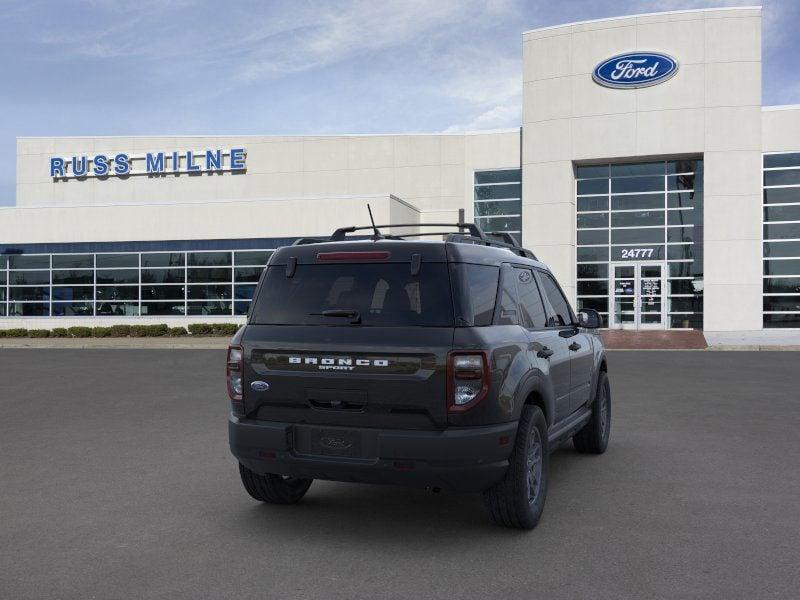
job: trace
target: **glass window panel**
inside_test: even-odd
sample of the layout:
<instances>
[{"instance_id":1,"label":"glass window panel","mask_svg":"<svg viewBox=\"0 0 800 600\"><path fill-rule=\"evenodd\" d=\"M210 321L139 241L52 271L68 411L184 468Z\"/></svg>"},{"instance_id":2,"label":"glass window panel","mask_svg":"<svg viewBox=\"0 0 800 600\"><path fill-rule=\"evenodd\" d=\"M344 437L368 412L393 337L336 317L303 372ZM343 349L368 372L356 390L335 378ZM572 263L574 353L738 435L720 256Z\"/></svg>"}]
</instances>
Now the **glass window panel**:
<instances>
[{"instance_id":1,"label":"glass window panel","mask_svg":"<svg viewBox=\"0 0 800 600\"><path fill-rule=\"evenodd\" d=\"M641 163L611 164L611 177L645 175L664 175L665 171L665 162L660 162Z\"/></svg>"},{"instance_id":2,"label":"glass window panel","mask_svg":"<svg viewBox=\"0 0 800 600\"><path fill-rule=\"evenodd\" d=\"M50 255L9 255L9 269L50 269Z\"/></svg>"},{"instance_id":3,"label":"glass window panel","mask_svg":"<svg viewBox=\"0 0 800 600\"><path fill-rule=\"evenodd\" d=\"M546 327L547 316L542 297L537 283L530 269L516 269L516 283L518 295L519 307L521 314L521 325L529 329L539 329Z\"/></svg>"},{"instance_id":4,"label":"glass window panel","mask_svg":"<svg viewBox=\"0 0 800 600\"><path fill-rule=\"evenodd\" d=\"M486 201L476 202L474 207L476 216L491 216L496 215L521 214L521 201L517 200L510 201Z\"/></svg>"},{"instance_id":5,"label":"glass window panel","mask_svg":"<svg viewBox=\"0 0 800 600\"><path fill-rule=\"evenodd\" d=\"M231 281L231 268L188 268L188 283L206 283L229 282Z\"/></svg>"},{"instance_id":6,"label":"glass window panel","mask_svg":"<svg viewBox=\"0 0 800 600\"><path fill-rule=\"evenodd\" d=\"M96 296L97 300L105 300L109 301L116 300L138 300L139 296L139 290L138 286L98 286L96 289Z\"/></svg>"},{"instance_id":7,"label":"glass window panel","mask_svg":"<svg viewBox=\"0 0 800 600\"><path fill-rule=\"evenodd\" d=\"M506 182L521 182L521 170L517 169L507 169L503 170L479 171L475 172L475 184L503 183Z\"/></svg>"},{"instance_id":8,"label":"glass window panel","mask_svg":"<svg viewBox=\"0 0 800 600\"><path fill-rule=\"evenodd\" d=\"M668 312L694 312L698 313L703 311L703 300L702 296L695 296L693 297L670 297L668 300Z\"/></svg>"},{"instance_id":9,"label":"glass window panel","mask_svg":"<svg viewBox=\"0 0 800 600\"><path fill-rule=\"evenodd\" d=\"M6 308L7 308L5 304L0 304L0 316L6 316Z\"/></svg>"},{"instance_id":10,"label":"glass window panel","mask_svg":"<svg viewBox=\"0 0 800 600\"><path fill-rule=\"evenodd\" d=\"M5 285L7 280L7 275L6 271L2 270L4 271L0 271L0 286Z\"/></svg>"},{"instance_id":11,"label":"glass window panel","mask_svg":"<svg viewBox=\"0 0 800 600\"><path fill-rule=\"evenodd\" d=\"M611 236L611 244L643 244L664 242L664 228L653 228L651 229L612 229Z\"/></svg>"},{"instance_id":12,"label":"glass window panel","mask_svg":"<svg viewBox=\"0 0 800 600\"><path fill-rule=\"evenodd\" d=\"M32 316L49 316L49 303L19 303L9 303L8 308L8 312L9 316L21 316L25 317Z\"/></svg>"},{"instance_id":13,"label":"glass window panel","mask_svg":"<svg viewBox=\"0 0 800 600\"><path fill-rule=\"evenodd\" d=\"M556 283L554 278L548 273L543 272L539 272L539 276L542 283L542 292L547 297L554 312L552 316L555 321L554 323L547 323L556 326L570 325L573 321L573 316L568 302Z\"/></svg>"},{"instance_id":14,"label":"glass window panel","mask_svg":"<svg viewBox=\"0 0 800 600\"><path fill-rule=\"evenodd\" d=\"M185 294L185 286L181 285L165 285L161 286L151 285L144 286L141 287L141 297L142 301L153 300L170 300L183 299Z\"/></svg>"},{"instance_id":15,"label":"glass window panel","mask_svg":"<svg viewBox=\"0 0 800 600\"><path fill-rule=\"evenodd\" d=\"M788 311L800 313L800 295L795 296L765 296L763 300L763 311Z\"/></svg>"},{"instance_id":16,"label":"glass window panel","mask_svg":"<svg viewBox=\"0 0 800 600\"><path fill-rule=\"evenodd\" d=\"M579 214L577 216L577 225L578 229L587 228L601 228L608 227L608 212L601 213Z\"/></svg>"},{"instance_id":17,"label":"glass window panel","mask_svg":"<svg viewBox=\"0 0 800 600\"><path fill-rule=\"evenodd\" d=\"M54 254L52 257L52 268L55 269L59 268L66 269L94 268L94 256L90 254L70 254L62 255Z\"/></svg>"},{"instance_id":18,"label":"glass window panel","mask_svg":"<svg viewBox=\"0 0 800 600\"><path fill-rule=\"evenodd\" d=\"M252 302L242 301L235 301L234 304L234 315L246 315Z\"/></svg>"},{"instance_id":19,"label":"glass window panel","mask_svg":"<svg viewBox=\"0 0 800 600\"><path fill-rule=\"evenodd\" d=\"M684 174L680 175L671 175L667 177L667 190L685 190L702 189L702 178L696 179L694 174Z\"/></svg>"},{"instance_id":20,"label":"glass window panel","mask_svg":"<svg viewBox=\"0 0 800 600\"><path fill-rule=\"evenodd\" d=\"M592 179L588 180L579 180L577 183L577 195L600 194L608 194L609 187L608 186L608 179Z\"/></svg>"},{"instance_id":21,"label":"glass window panel","mask_svg":"<svg viewBox=\"0 0 800 600\"><path fill-rule=\"evenodd\" d=\"M139 307L138 302L118 302L98 301L96 304L96 314L99 316L139 316Z\"/></svg>"},{"instance_id":22,"label":"glass window panel","mask_svg":"<svg viewBox=\"0 0 800 600\"><path fill-rule=\"evenodd\" d=\"M185 283L185 270L182 268L162 268L160 269L142 269L141 273L142 283Z\"/></svg>"},{"instance_id":23,"label":"glass window panel","mask_svg":"<svg viewBox=\"0 0 800 600\"><path fill-rule=\"evenodd\" d=\"M590 165L578 166L576 170L576 179L591 178L608 178L609 174L609 165L606 164L602 165Z\"/></svg>"},{"instance_id":24,"label":"glass window panel","mask_svg":"<svg viewBox=\"0 0 800 600\"><path fill-rule=\"evenodd\" d=\"M270 251L238 251L234 253L234 260L235 264L241 266L246 265L265 266L272 252Z\"/></svg>"},{"instance_id":25,"label":"glass window panel","mask_svg":"<svg viewBox=\"0 0 800 600\"><path fill-rule=\"evenodd\" d=\"M52 271L52 284L92 284L94 281L94 270L71 270L69 271Z\"/></svg>"},{"instance_id":26,"label":"glass window panel","mask_svg":"<svg viewBox=\"0 0 800 600\"><path fill-rule=\"evenodd\" d=\"M193 300L202 300L231 299L231 284L223 284L221 285L190 285L188 288L188 299Z\"/></svg>"},{"instance_id":27,"label":"glass window panel","mask_svg":"<svg viewBox=\"0 0 800 600\"><path fill-rule=\"evenodd\" d=\"M591 309L601 312L608 312L608 298L584 298L578 297L578 310Z\"/></svg>"},{"instance_id":28,"label":"glass window panel","mask_svg":"<svg viewBox=\"0 0 800 600\"><path fill-rule=\"evenodd\" d=\"M763 226L763 231L764 239L800 239L800 223L791 223L789 224L768 224Z\"/></svg>"},{"instance_id":29,"label":"glass window panel","mask_svg":"<svg viewBox=\"0 0 800 600\"><path fill-rule=\"evenodd\" d=\"M793 260L770 260L764 261L764 275L796 275L800 276L800 258Z\"/></svg>"},{"instance_id":30,"label":"glass window panel","mask_svg":"<svg viewBox=\"0 0 800 600\"><path fill-rule=\"evenodd\" d=\"M608 278L608 264L580 264L577 268L577 274L578 278Z\"/></svg>"},{"instance_id":31,"label":"glass window panel","mask_svg":"<svg viewBox=\"0 0 800 600\"><path fill-rule=\"evenodd\" d=\"M580 295L608 295L609 284L607 280L600 280L596 281L577 281L577 293Z\"/></svg>"},{"instance_id":32,"label":"glass window panel","mask_svg":"<svg viewBox=\"0 0 800 600\"><path fill-rule=\"evenodd\" d=\"M694 259L694 246L690 244L684 245L669 245L667 251L667 256L668 260L675 260Z\"/></svg>"},{"instance_id":33,"label":"glass window panel","mask_svg":"<svg viewBox=\"0 0 800 600\"><path fill-rule=\"evenodd\" d=\"M577 198L577 211L589 211L608 210L608 196L604 197L591 197Z\"/></svg>"},{"instance_id":34,"label":"glass window panel","mask_svg":"<svg viewBox=\"0 0 800 600\"><path fill-rule=\"evenodd\" d=\"M188 315L231 315L231 301L218 301L216 302L192 302L188 303Z\"/></svg>"},{"instance_id":35,"label":"glass window panel","mask_svg":"<svg viewBox=\"0 0 800 600\"><path fill-rule=\"evenodd\" d=\"M667 204L668 208L692 208L699 209L702 205L703 193L698 191L692 192L675 192L667 194Z\"/></svg>"},{"instance_id":36,"label":"glass window panel","mask_svg":"<svg viewBox=\"0 0 800 600\"><path fill-rule=\"evenodd\" d=\"M671 161L667 162L667 173L670 174L682 173L701 172L703 169L703 160L678 160L676 161Z\"/></svg>"},{"instance_id":37,"label":"glass window panel","mask_svg":"<svg viewBox=\"0 0 800 600\"><path fill-rule=\"evenodd\" d=\"M703 321L702 314L698 314L692 315L686 314L684 315L670 315L669 320L669 327L677 329L683 328L686 329L702 329L703 325Z\"/></svg>"},{"instance_id":38,"label":"glass window panel","mask_svg":"<svg viewBox=\"0 0 800 600\"><path fill-rule=\"evenodd\" d=\"M234 280L237 282L258 282L263 269L262 267L247 267L243 268L234 268Z\"/></svg>"},{"instance_id":39,"label":"glass window panel","mask_svg":"<svg viewBox=\"0 0 800 600\"><path fill-rule=\"evenodd\" d=\"M577 245L585 245L608 244L608 229L603 229L601 230L577 230Z\"/></svg>"},{"instance_id":40,"label":"glass window panel","mask_svg":"<svg viewBox=\"0 0 800 600\"><path fill-rule=\"evenodd\" d=\"M577 250L577 261L581 262L585 262L608 261L609 257L609 251L608 247L579 247Z\"/></svg>"},{"instance_id":41,"label":"glass window panel","mask_svg":"<svg viewBox=\"0 0 800 600\"><path fill-rule=\"evenodd\" d=\"M150 315L157 316L179 316L185 314L185 309L183 301L177 302L171 301L173 302L142 302L140 312L142 316L146 316Z\"/></svg>"},{"instance_id":42,"label":"glass window panel","mask_svg":"<svg viewBox=\"0 0 800 600\"><path fill-rule=\"evenodd\" d=\"M47 301L50 297L50 287L9 287L9 299L13 301Z\"/></svg>"},{"instance_id":43,"label":"glass window panel","mask_svg":"<svg viewBox=\"0 0 800 600\"><path fill-rule=\"evenodd\" d=\"M253 298L256 286L252 285L236 285L234 292L234 298L237 300L249 300Z\"/></svg>"},{"instance_id":44,"label":"glass window panel","mask_svg":"<svg viewBox=\"0 0 800 600\"><path fill-rule=\"evenodd\" d=\"M800 185L800 169L788 170L764 171L764 186L788 185Z\"/></svg>"},{"instance_id":45,"label":"glass window panel","mask_svg":"<svg viewBox=\"0 0 800 600\"><path fill-rule=\"evenodd\" d=\"M612 210L636 210L657 209L664 208L665 203L663 194L638 194L640 195L618 196L611 196L611 204Z\"/></svg>"},{"instance_id":46,"label":"glass window panel","mask_svg":"<svg viewBox=\"0 0 800 600\"><path fill-rule=\"evenodd\" d=\"M5 270L7 266L8 262L8 257L5 255L0 255L0 270Z\"/></svg>"},{"instance_id":47,"label":"glass window panel","mask_svg":"<svg viewBox=\"0 0 800 600\"><path fill-rule=\"evenodd\" d=\"M231 252L196 252L187 254L188 266L225 266L231 264Z\"/></svg>"},{"instance_id":48,"label":"glass window panel","mask_svg":"<svg viewBox=\"0 0 800 600\"><path fill-rule=\"evenodd\" d=\"M690 242L694 241L694 228L690 227L671 227L667 229L667 241L671 243Z\"/></svg>"},{"instance_id":49,"label":"glass window panel","mask_svg":"<svg viewBox=\"0 0 800 600\"><path fill-rule=\"evenodd\" d=\"M482 186L475 186L475 200L485 200L509 198L521 198L521 184L503 184L505 185Z\"/></svg>"},{"instance_id":50,"label":"glass window panel","mask_svg":"<svg viewBox=\"0 0 800 600\"><path fill-rule=\"evenodd\" d=\"M611 178L611 193L630 193L654 191L664 191L664 177L658 176L644 176L642 177L616 178Z\"/></svg>"},{"instance_id":51,"label":"glass window panel","mask_svg":"<svg viewBox=\"0 0 800 600\"><path fill-rule=\"evenodd\" d=\"M613 212L611 219L612 227L635 227L664 225L665 214L665 210L651 210L649 211L621 212Z\"/></svg>"},{"instance_id":52,"label":"glass window panel","mask_svg":"<svg viewBox=\"0 0 800 600\"><path fill-rule=\"evenodd\" d=\"M670 294L695 294L700 293L695 288L696 285L702 285L702 280L684 279L677 279L675 280L670 280L669 283Z\"/></svg>"},{"instance_id":53,"label":"glass window panel","mask_svg":"<svg viewBox=\"0 0 800 600\"><path fill-rule=\"evenodd\" d=\"M763 191L764 201L765 204L785 203L800 203L800 187L796 187L794 188L784 188L766 189Z\"/></svg>"},{"instance_id":54,"label":"glass window panel","mask_svg":"<svg viewBox=\"0 0 800 600\"><path fill-rule=\"evenodd\" d=\"M765 278L763 281L763 292L768 293L800 294L800 278L794 278L790 277L782 278Z\"/></svg>"},{"instance_id":55,"label":"glass window panel","mask_svg":"<svg viewBox=\"0 0 800 600\"><path fill-rule=\"evenodd\" d=\"M0 302L6 301L6 288L4 287L0 287Z\"/></svg>"},{"instance_id":56,"label":"glass window panel","mask_svg":"<svg viewBox=\"0 0 800 600\"><path fill-rule=\"evenodd\" d=\"M778 167L787 167L800 166L800 153L787 153L785 154L776 154L764 155L763 163L765 168Z\"/></svg>"},{"instance_id":57,"label":"glass window panel","mask_svg":"<svg viewBox=\"0 0 800 600\"><path fill-rule=\"evenodd\" d=\"M674 263L669 263L668 267L669 269L669 276L672 277L693 276L697 273L694 273L695 263L691 262L676 262Z\"/></svg>"},{"instance_id":58,"label":"glass window panel","mask_svg":"<svg viewBox=\"0 0 800 600\"><path fill-rule=\"evenodd\" d=\"M668 225L702 225L702 212L694 209L685 209L681 210L673 210L667 211L667 221Z\"/></svg>"},{"instance_id":59,"label":"glass window panel","mask_svg":"<svg viewBox=\"0 0 800 600\"><path fill-rule=\"evenodd\" d=\"M800 204L793 206L768 206L764 208L764 215L765 221L800 221Z\"/></svg>"},{"instance_id":60,"label":"glass window panel","mask_svg":"<svg viewBox=\"0 0 800 600\"><path fill-rule=\"evenodd\" d=\"M182 267L185 263L185 254L181 252L176 253L143 253L141 256L141 265L143 268L148 267Z\"/></svg>"},{"instance_id":61,"label":"glass window panel","mask_svg":"<svg viewBox=\"0 0 800 600\"><path fill-rule=\"evenodd\" d=\"M93 316L93 304L90 302L53 302L52 307L52 316Z\"/></svg>"},{"instance_id":62,"label":"glass window panel","mask_svg":"<svg viewBox=\"0 0 800 600\"><path fill-rule=\"evenodd\" d=\"M800 314L768 314L763 316L764 328L800 328Z\"/></svg>"},{"instance_id":63,"label":"glass window panel","mask_svg":"<svg viewBox=\"0 0 800 600\"><path fill-rule=\"evenodd\" d=\"M93 298L93 286L52 286L52 299L55 301L63 301L84 300L91 301Z\"/></svg>"},{"instance_id":64,"label":"glass window panel","mask_svg":"<svg viewBox=\"0 0 800 600\"><path fill-rule=\"evenodd\" d=\"M121 254L96 254L96 268L137 268L139 265L139 258L138 253L125 253Z\"/></svg>"},{"instance_id":65,"label":"glass window panel","mask_svg":"<svg viewBox=\"0 0 800 600\"><path fill-rule=\"evenodd\" d=\"M485 232L502 231L521 231L521 217L476 217L476 222Z\"/></svg>"},{"instance_id":66,"label":"glass window panel","mask_svg":"<svg viewBox=\"0 0 800 600\"><path fill-rule=\"evenodd\" d=\"M785 257L796 257L800 258L800 242L794 241L788 242L768 242L764 243L764 256L776 258Z\"/></svg>"},{"instance_id":67,"label":"glass window panel","mask_svg":"<svg viewBox=\"0 0 800 600\"><path fill-rule=\"evenodd\" d=\"M96 280L97 284L135 284L139 283L139 271L135 269L111 269L107 270L96 270Z\"/></svg>"},{"instance_id":68,"label":"glass window panel","mask_svg":"<svg viewBox=\"0 0 800 600\"><path fill-rule=\"evenodd\" d=\"M611 256L613 261L644 260L663 260L664 256L664 245L650 244L642 245L612 246L611 251ZM663 228L660 230L663 235Z\"/></svg>"},{"instance_id":69,"label":"glass window panel","mask_svg":"<svg viewBox=\"0 0 800 600\"><path fill-rule=\"evenodd\" d=\"M9 273L9 283L12 285L39 285L43 284L48 285L50 282L50 275L49 271L13 271Z\"/></svg>"}]
</instances>

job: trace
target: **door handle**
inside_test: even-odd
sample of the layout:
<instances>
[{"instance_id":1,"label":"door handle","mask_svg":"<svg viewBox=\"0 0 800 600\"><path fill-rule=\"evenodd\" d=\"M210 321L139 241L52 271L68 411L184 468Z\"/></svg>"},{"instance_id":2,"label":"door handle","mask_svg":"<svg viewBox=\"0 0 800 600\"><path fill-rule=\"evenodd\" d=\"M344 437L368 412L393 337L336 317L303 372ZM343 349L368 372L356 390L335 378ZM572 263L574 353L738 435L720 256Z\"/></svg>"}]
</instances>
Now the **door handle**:
<instances>
[{"instance_id":1,"label":"door handle","mask_svg":"<svg viewBox=\"0 0 800 600\"><path fill-rule=\"evenodd\" d=\"M568 347L568 349L572 351L576 351L580 349L581 347L581 345L576 342L572 342Z\"/></svg>"},{"instance_id":2,"label":"door handle","mask_svg":"<svg viewBox=\"0 0 800 600\"><path fill-rule=\"evenodd\" d=\"M554 351L545 346L537 352L537 357L549 359L547 358L551 357L554 353Z\"/></svg>"}]
</instances>

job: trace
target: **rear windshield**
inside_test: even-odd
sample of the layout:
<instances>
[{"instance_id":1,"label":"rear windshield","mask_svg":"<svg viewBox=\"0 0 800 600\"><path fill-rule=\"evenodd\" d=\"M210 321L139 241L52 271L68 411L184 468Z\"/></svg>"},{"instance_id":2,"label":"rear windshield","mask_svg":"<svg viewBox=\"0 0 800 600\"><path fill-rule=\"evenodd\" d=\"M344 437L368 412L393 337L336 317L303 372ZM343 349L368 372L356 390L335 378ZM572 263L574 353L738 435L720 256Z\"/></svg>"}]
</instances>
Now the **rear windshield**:
<instances>
[{"instance_id":1,"label":"rear windshield","mask_svg":"<svg viewBox=\"0 0 800 600\"><path fill-rule=\"evenodd\" d=\"M298 265L292 277L286 277L286 267L278 265L268 267L264 282L253 308L250 323L276 325L349 325L353 319L339 316L322 316L322 311L355 311L360 317L360 323L352 326L453 326L453 310L447 265L443 263L422 263L419 274L412 276L410 263L382 264L339 264Z\"/></svg>"}]
</instances>

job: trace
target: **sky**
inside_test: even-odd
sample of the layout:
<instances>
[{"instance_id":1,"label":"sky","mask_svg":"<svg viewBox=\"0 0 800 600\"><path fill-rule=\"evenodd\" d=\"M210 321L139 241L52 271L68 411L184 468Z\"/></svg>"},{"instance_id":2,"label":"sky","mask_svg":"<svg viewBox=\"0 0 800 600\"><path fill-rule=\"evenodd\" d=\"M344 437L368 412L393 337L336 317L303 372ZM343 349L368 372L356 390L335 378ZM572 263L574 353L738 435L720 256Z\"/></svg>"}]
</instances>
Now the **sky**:
<instances>
[{"instance_id":1,"label":"sky","mask_svg":"<svg viewBox=\"0 0 800 600\"><path fill-rule=\"evenodd\" d=\"M754 0L483 0L346 0L340 1L284 0L238 1L138 0L134 2L104 0L0 0L0 82L0 205L15 204L16 136L305 134L431 132L507 128L521 125L522 32L533 28L595 18L692 8L753 5ZM796 0L764 1L763 104L800 104L800 76L795 58L800 56L800 2Z\"/></svg>"}]
</instances>

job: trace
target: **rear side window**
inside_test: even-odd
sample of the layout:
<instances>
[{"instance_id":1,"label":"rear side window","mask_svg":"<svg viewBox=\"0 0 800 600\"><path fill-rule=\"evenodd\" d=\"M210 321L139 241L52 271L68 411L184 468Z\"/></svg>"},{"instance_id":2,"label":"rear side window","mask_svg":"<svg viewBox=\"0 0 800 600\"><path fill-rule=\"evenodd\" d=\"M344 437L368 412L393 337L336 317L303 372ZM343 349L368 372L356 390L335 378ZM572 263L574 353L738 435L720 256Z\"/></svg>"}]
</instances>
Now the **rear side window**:
<instances>
[{"instance_id":1,"label":"rear side window","mask_svg":"<svg viewBox=\"0 0 800 600\"><path fill-rule=\"evenodd\" d=\"M543 290L554 310L555 326L564 326L572 323L571 311L568 303L566 299L553 278L549 273L539 272L543 286Z\"/></svg>"},{"instance_id":2,"label":"rear side window","mask_svg":"<svg viewBox=\"0 0 800 600\"><path fill-rule=\"evenodd\" d=\"M458 325L467 326L484 326L491 325L494 312L499 276L499 267L491 266L460 263L452 264L453 286L456 299L455 305Z\"/></svg>"},{"instance_id":3,"label":"rear side window","mask_svg":"<svg viewBox=\"0 0 800 600\"><path fill-rule=\"evenodd\" d=\"M453 326L453 313L447 265L443 263L422 263L419 275L411 276L410 263L372 264L340 264L297 265L294 275L287 278L285 266L276 265L268 267L263 284L253 306L251 323L277 325L346 325L351 322L346 318L320 315L324 310L355 311L361 316L361 326Z\"/></svg>"},{"instance_id":4,"label":"rear side window","mask_svg":"<svg viewBox=\"0 0 800 600\"><path fill-rule=\"evenodd\" d=\"M523 326L530 329L537 329L546 327L546 314L543 302L538 286L531 270L529 269L515 269L517 276L517 284L520 308L522 315L521 321Z\"/></svg>"}]
</instances>

